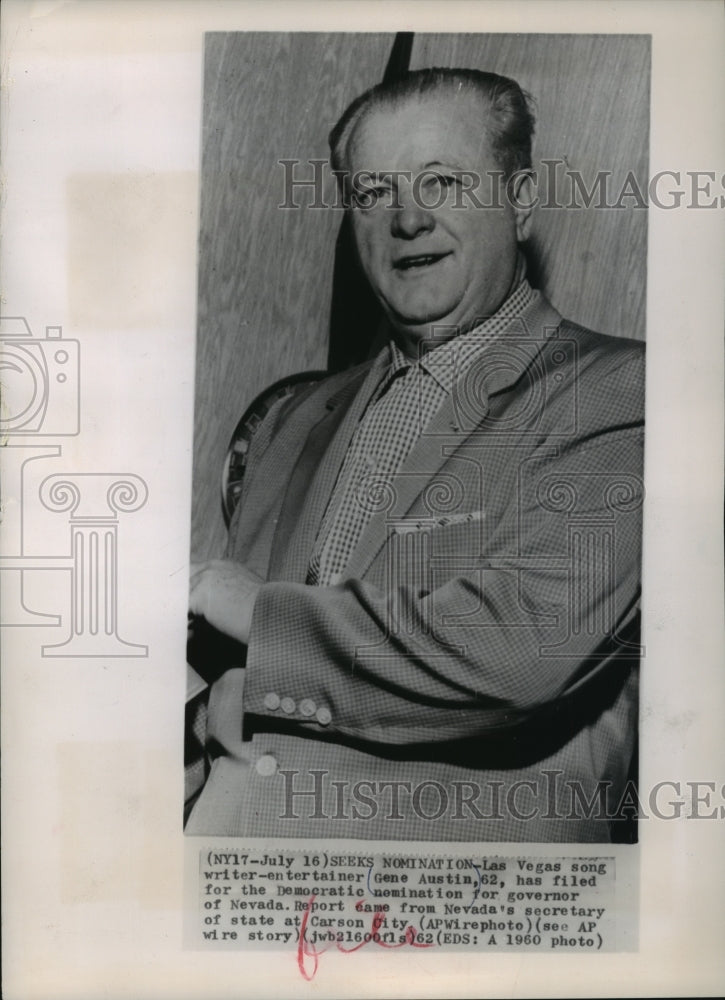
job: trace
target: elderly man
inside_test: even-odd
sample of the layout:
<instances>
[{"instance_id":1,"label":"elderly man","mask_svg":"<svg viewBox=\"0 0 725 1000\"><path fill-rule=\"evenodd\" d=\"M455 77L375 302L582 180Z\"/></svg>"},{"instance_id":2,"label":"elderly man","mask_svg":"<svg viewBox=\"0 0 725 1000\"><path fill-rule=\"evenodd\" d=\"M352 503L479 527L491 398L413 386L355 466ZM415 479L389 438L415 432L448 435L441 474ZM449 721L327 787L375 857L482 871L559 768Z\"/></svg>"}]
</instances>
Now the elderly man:
<instances>
[{"instance_id":1,"label":"elderly man","mask_svg":"<svg viewBox=\"0 0 725 1000\"><path fill-rule=\"evenodd\" d=\"M191 611L245 647L244 665L225 670L212 689L209 706L210 775L187 825L187 833L304 837L335 836L420 840L607 841L629 776L635 744L643 409L643 347L635 341L599 335L565 321L527 281L519 246L530 230L532 115L522 90L511 80L475 70L420 70L366 92L349 107L331 135L332 158L344 190L360 264L389 321L390 342L374 360L303 389L273 406L252 442L242 498L231 526L228 558L192 568Z\"/></svg>"}]
</instances>

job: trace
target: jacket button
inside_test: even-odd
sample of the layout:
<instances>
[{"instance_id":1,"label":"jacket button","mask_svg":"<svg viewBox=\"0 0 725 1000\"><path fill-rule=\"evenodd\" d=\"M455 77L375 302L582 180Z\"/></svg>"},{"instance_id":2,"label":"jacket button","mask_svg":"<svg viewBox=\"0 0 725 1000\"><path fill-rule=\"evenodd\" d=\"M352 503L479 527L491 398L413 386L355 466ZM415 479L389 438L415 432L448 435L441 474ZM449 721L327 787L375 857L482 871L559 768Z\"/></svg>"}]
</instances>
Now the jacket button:
<instances>
[{"instance_id":1,"label":"jacket button","mask_svg":"<svg viewBox=\"0 0 725 1000\"><path fill-rule=\"evenodd\" d=\"M305 717L310 717L314 715L316 710L316 705L310 698L304 698L299 705L299 712Z\"/></svg>"},{"instance_id":2,"label":"jacket button","mask_svg":"<svg viewBox=\"0 0 725 1000\"><path fill-rule=\"evenodd\" d=\"M269 710L274 711L278 709L280 705L280 700L279 695L273 692L270 692L265 695L263 705Z\"/></svg>"},{"instance_id":3,"label":"jacket button","mask_svg":"<svg viewBox=\"0 0 725 1000\"><path fill-rule=\"evenodd\" d=\"M257 761L255 767L258 774L263 777L273 776L276 772L278 766L277 761L274 756L267 754L260 757Z\"/></svg>"},{"instance_id":4,"label":"jacket button","mask_svg":"<svg viewBox=\"0 0 725 1000\"><path fill-rule=\"evenodd\" d=\"M296 705L294 700L290 697L284 697L281 701L280 705L283 712L287 714L291 714L295 711Z\"/></svg>"},{"instance_id":5,"label":"jacket button","mask_svg":"<svg viewBox=\"0 0 725 1000\"><path fill-rule=\"evenodd\" d=\"M326 726L330 724L332 717L331 713L329 709L325 707L322 707L317 710L316 714L316 718L319 724L323 726Z\"/></svg>"}]
</instances>

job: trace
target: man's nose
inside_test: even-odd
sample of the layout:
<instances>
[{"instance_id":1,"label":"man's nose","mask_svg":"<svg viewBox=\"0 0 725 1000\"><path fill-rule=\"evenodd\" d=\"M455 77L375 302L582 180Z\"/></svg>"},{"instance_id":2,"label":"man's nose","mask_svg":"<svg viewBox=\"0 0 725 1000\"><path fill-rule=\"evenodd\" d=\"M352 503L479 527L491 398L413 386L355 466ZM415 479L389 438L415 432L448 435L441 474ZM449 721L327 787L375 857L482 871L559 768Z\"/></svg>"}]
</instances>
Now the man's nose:
<instances>
[{"instance_id":1,"label":"man's nose","mask_svg":"<svg viewBox=\"0 0 725 1000\"><path fill-rule=\"evenodd\" d=\"M412 192L408 192L404 195L399 193L397 205L392 210L391 232L393 236L405 239L411 239L424 232L432 230L435 226L435 219L433 213L417 202Z\"/></svg>"}]
</instances>

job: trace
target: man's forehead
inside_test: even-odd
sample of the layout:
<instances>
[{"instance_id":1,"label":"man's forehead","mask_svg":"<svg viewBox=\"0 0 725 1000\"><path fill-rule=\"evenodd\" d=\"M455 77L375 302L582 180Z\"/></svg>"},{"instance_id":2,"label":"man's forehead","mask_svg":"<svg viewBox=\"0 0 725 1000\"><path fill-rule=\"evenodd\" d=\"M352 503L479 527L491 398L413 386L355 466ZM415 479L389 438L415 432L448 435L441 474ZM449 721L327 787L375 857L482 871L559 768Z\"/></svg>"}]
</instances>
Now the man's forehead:
<instances>
[{"instance_id":1,"label":"man's forehead","mask_svg":"<svg viewBox=\"0 0 725 1000\"><path fill-rule=\"evenodd\" d=\"M488 109L485 100L469 90L454 91L435 91L403 98L390 103L375 106L364 112L351 133L348 145L351 164L355 169L370 169L393 166L400 157L412 156L425 162L447 162L446 157L478 157L492 154L485 126ZM359 162L371 158L377 159L381 156L391 162L384 164Z\"/></svg>"}]
</instances>

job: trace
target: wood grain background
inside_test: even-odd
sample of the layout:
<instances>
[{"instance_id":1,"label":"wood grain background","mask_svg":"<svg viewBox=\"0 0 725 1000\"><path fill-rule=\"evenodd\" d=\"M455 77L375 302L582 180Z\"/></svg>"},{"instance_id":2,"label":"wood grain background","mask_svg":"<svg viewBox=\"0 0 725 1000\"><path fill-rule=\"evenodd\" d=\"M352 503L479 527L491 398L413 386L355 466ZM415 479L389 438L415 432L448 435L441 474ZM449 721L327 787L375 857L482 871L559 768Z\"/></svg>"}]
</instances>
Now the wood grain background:
<instances>
[{"instance_id":1,"label":"wood grain background","mask_svg":"<svg viewBox=\"0 0 725 1000\"><path fill-rule=\"evenodd\" d=\"M241 414L258 393L283 375L327 366L335 244L343 217L339 210L278 208L284 199L282 158L306 160L327 157L327 134L354 96L381 79L395 37L391 34L217 33L207 36L205 54L192 529L192 560L220 556L226 544L220 497L221 469L229 438ZM589 188L599 170L609 170L614 201L630 169L647 190L650 50L648 36L454 35L415 35L410 67L457 65L487 69L514 77L536 100L538 125L533 162L557 158L582 174ZM645 320L647 214L627 199L625 209L539 209L527 250L535 281L565 316L603 332L644 339ZM345 317L335 316L336 336L345 330ZM324 196L334 198L334 183L328 175ZM355 302L350 302L350 324L355 318Z\"/></svg>"}]
</instances>

